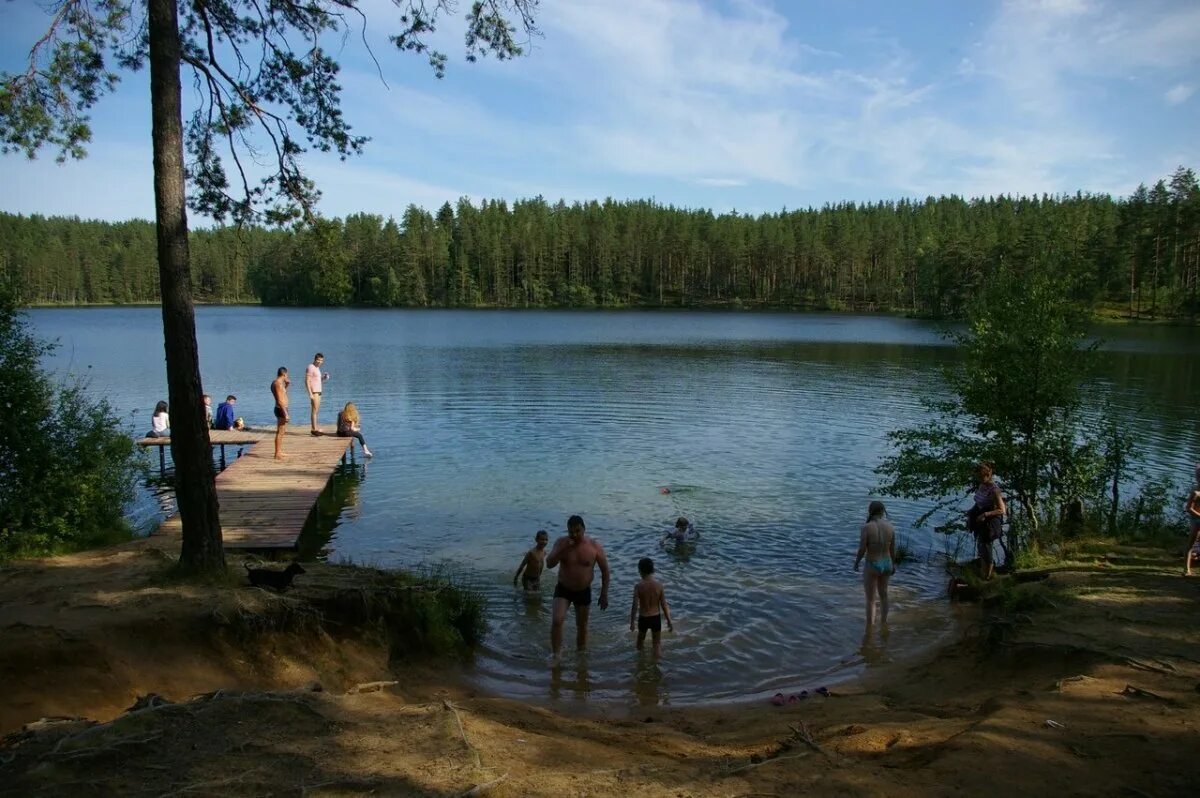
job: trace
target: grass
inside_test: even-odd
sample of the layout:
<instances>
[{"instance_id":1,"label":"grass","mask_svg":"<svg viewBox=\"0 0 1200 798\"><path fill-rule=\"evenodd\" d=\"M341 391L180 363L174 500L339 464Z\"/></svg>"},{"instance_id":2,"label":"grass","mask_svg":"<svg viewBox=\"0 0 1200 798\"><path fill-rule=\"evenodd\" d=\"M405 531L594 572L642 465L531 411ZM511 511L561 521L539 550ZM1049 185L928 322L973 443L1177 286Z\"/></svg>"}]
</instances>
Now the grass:
<instances>
[{"instance_id":1,"label":"grass","mask_svg":"<svg viewBox=\"0 0 1200 798\"><path fill-rule=\"evenodd\" d=\"M306 572L298 577L292 589L283 593L249 588L242 564L279 568L256 558L228 557L229 568L217 574L196 575L180 572L171 559L163 554L162 571L151 582L160 587L183 584L200 585L217 590L222 599L211 615L215 622L239 639L251 639L266 632L303 635L321 632L336 637L366 635L377 636L395 662L465 657L482 642L487 630L485 595L448 569L436 567L407 570L390 570L351 563L305 563Z\"/></svg>"},{"instance_id":2,"label":"grass","mask_svg":"<svg viewBox=\"0 0 1200 798\"><path fill-rule=\"evenodd\" d=\"M0 537L0 564L22 560L58 556L130 542L136 537L128 525L124 524L67 540L50 540L44 535L23 535L21 540L4 540Z\"/></svg>"},{"instance_id":3,"label":"grass","mask_svg":"<svg viewBox=\"0 0 1200 798\"><path fill-rule=\"evenodd\" d=\"M341 624L358 625L374 624L385 631L391 656L395 661L466 655L481 642L487 631L486 600L482 592L445 567L430 567L407 571L383 569L344 563L320 566L321 578L333 577L334 587L319 603L320 609Z\"/></svg>"}]
</instances>

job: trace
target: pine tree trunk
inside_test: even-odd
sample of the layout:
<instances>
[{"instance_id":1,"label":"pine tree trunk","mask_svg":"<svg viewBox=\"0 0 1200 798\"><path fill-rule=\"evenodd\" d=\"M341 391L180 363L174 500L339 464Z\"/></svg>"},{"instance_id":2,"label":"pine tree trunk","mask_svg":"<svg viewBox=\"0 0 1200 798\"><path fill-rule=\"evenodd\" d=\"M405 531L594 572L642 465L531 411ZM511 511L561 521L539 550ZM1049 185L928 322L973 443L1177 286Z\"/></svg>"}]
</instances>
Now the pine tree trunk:
<instances>
[{"instance_id":1,"label":"pine tree trunk","mask_svg":"<svg viewBox=\"0 0 1200 798\"><path fill-rule=\"evenodd\" d=\"M180 77L180 49L176 0L148 0L153 152L157 247L161 288L168 391L172 414L171 448L175 469L176 495L182 522L181 567L188 571L207 572L223 570L225 566L208 432L204 419L191 286L185 199Z\"/></svg>"}]
</instances>

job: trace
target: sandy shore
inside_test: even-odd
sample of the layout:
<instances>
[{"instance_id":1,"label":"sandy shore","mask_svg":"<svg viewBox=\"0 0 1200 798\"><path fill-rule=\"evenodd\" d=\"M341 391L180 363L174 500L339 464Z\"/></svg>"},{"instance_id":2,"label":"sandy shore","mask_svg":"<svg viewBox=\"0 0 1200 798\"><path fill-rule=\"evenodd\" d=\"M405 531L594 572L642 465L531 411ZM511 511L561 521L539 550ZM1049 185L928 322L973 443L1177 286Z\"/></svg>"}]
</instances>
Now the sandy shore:
<instances>
[{"instance_id":1,"label":"sandy shore","mask_svg":"<svg viewBox=\"0 0 1200 798\"><path fill-rule=\"evenodd\" d=\"M367 630L308 623L294 609L330 591L353 589L353 572L326 566L311 567L303 587L285 597L224 585L179 585L164 578L172 555L147 542L114 549L16 564L0 570L0 734L0 795L445 795L546 796L986 795L1193 796L1200 780L1200 579L1183 580L1174 554L1151 548L1101 546L988 611L963 641L822 696L777 708L764 703L580 716L478 694L430 669L389 666L387 653Z\"/></svg>"}]
</instances>

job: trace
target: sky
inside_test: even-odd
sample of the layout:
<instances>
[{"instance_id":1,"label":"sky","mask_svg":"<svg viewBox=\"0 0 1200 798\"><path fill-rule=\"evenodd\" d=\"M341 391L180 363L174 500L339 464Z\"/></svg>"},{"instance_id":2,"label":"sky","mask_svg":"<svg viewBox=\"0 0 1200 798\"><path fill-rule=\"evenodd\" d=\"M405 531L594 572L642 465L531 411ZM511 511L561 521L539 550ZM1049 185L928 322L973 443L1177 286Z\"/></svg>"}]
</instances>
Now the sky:
<instances>
[{"instance_id":1,"label":"sky","mask_svg":"<svg viewBox=\"0 0 1200 798\"><path fill-rule=\"evenodd\" d=\"M1200 169L1200 3L1190 0L944 0L826 0L543 0L537 18L540 33L518 60L464 62L459 18L446 18L434 39L450 56L445 79L437 80L421 56L398 53L385 42L398 14L389 0L362 0L368 29L324 42L342 61L343 110L355 133L372 138L363 155L344 162L327 156L307 155L304 164L323 192L320 212L332 216L366 212L399 217L410 203L433 209L458 198L653 199L663 204L757 213L835 203L928 196L1097 192L1121 196L1184 165ZM153 217L149 93L145 71L131 75L92 112L94 135L87 160L58 165L49 150L30 162L18 153L0 157L0 211L118 220ZM45 29L47 15L34 0L0 3L0 70L22 70L29 46Z\"/></svg>"}]
</instances>

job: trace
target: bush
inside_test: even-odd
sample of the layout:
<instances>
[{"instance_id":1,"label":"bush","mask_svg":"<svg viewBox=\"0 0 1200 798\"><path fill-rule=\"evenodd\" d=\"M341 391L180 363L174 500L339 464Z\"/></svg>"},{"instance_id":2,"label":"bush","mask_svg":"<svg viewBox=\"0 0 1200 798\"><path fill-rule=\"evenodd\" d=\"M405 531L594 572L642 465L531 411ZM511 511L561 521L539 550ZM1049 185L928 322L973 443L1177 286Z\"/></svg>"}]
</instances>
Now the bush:
<instances>
[{"instance_id":1,"label":"bush","mask_svg":"<svg viewBox=\"0 0 1200 798\"><path fill-rule=\"evenodd\" d=\"M72 550L129 537L123 506L131 499L140 464L132 440L123 431L111 407L104 401L90 398L83 384L56 386L39 361L55 347L31 335L11 289L0 284L0 395L4 401L0 403L0 560Z\"/></svg>"},{"instance_id":2,"label":"bush","mask_svg":"<svg viewBox=\"0 0 1200 798\"><path fill-rule=\"evenodd\" d=\"M1138 494L1122 504L1117 515L1117 535L1122 538L1140 540L1172 537L1187 527L1187 523L1172 511L1184 502L1176 497L1181 492L1169 478L1161 477L1143 484Z\"/></svg>"}]
</instances>

